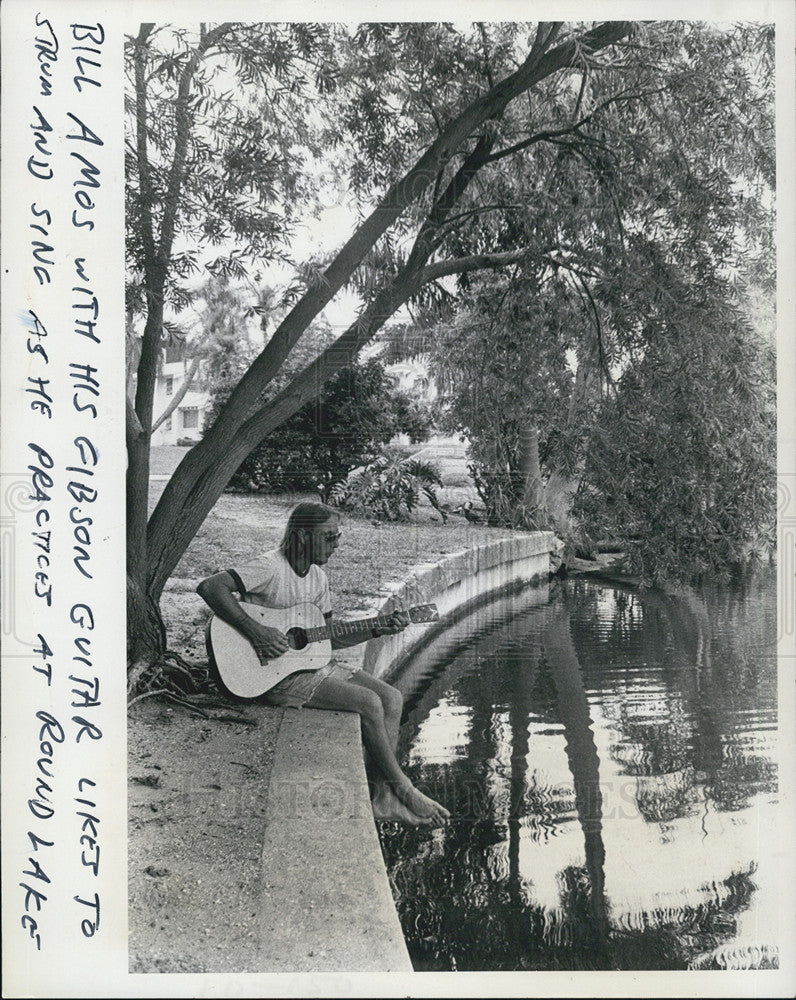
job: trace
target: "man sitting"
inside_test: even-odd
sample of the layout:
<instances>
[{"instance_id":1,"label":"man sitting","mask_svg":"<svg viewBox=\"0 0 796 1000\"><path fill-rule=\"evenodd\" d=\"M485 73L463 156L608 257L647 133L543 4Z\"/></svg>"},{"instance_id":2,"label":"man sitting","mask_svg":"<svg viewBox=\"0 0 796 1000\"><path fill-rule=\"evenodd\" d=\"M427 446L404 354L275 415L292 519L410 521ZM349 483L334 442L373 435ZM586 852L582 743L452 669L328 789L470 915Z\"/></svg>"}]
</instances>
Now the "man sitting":
<instances>
[{"instance_id":1,"label":"man sitting","mask_svg":"<svg viewBox=\"0 0 796 1000\"><path fill-rule=\"evenodd\" d=\"M338 546L341 520L334 510L316 502L302 502L291 511L281 546L246 566L212 575L200 583L197 591L217 616L246 636L263 662L276 658L288 649L288 638L275 628L264 626L245 613L237 597L273 608L285 608L308 602L317 605L328 622L332 619L328 579L322 568ZM403 701L399 690L355 667L332 661L320 670L292 673L266 692L264 699L274 705L358 712L360 716L363 742L368 755L368 768L372 783L372 805L376 819L404 821L416 825L442 825L451 815L442 805L419 791L401 769L395 754ZM332 640L333 649L351 646L377 636L400 632L409 623L405 613L396 610L390 617L388 625L369 628Z\"/></svg>"}]
</instances>

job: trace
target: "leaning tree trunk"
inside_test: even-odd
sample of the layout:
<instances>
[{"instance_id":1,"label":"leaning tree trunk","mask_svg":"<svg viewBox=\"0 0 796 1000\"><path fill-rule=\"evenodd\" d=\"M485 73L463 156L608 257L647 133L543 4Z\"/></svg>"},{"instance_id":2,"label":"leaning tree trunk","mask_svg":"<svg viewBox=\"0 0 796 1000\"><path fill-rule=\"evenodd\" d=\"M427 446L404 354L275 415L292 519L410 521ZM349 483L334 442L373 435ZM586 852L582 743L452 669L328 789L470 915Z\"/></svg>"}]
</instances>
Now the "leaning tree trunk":
<instances>
[{"instance_id":1,"label":"leaning tree trunk","mask_svg":"<svg viewBox=\"0 0 796 1000\"><path fill-rule=\"evenodd\" d=\"M149 598L157 603L167 580L185 550L233 474L250 452L316 394L318 385L326 381L344 367L390 315L417 290L416 274L410 273L381 292L353 325L273 399L242 421L235 434L228 437L219 435L217 422L198 444L189 451L167 484L151 517L146 538L148 557L146 588Z\"/></svg>"},{"instance_id":2,"label":"leaning tree trunk","mask_svg":"<svg viewBox=\"0 0 796 1000\"><path fill-rule=\"evenodd\" d=\"M258 411L263 390L280 368L290 350L311 321L336 294L376 242L428 186L438 181L456 151L487 121L499 118L512 100L562 68L579 63L585 52L596 51L625 37L631 30L630 21L599 24L576 41L572 39L547 52L544 45L555 36L539 34L527 59L520 67L477 99L452 121L402 178L394 184L368 218L364 220L324 272L322 283L307 292L295 305L240 382L204 439L187 455L168 484L153 515L147 537L150 548L147 587L152 599L158 599L169 574L236 467L227 456L234 454L238 464L249 452L240 453L244 441L250 451L309 397L289 399L291 387L279 396L274 406ZM488 161L496 133L491 129L477 141L433 208L395 285L410 285L433 251L440 227L476 172ZM359 346L367 340L361 319L348 333ZM401 300L399 286L384 291L397 302L386 315L391 315ZM324 375L329 376L338 368L328 355Z\"/></svg>"}]
</instances>

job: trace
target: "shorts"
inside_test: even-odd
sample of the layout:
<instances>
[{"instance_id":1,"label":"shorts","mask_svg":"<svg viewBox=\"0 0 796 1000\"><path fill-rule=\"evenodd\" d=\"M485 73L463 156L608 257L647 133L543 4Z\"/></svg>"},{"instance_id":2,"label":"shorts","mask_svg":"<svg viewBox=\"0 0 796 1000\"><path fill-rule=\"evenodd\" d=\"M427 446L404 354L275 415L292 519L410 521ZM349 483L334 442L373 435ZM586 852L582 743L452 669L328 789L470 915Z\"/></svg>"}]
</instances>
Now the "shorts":
<instances>
[{"instance_id":1,"label":"shorts","mask_svg":"<svg viewBox=\"0 0 796 1000\"><path fill-rule=\"evenodd\" d=\"M265 694L265 700L268 704L285 707L301 708L310 700L320 684L325 678L331 677L345 681L359 671L360 667L341 663L333 659L327 665L315 671L300 671L289 676L278 683Z\"/></svg>"}]
</instances>

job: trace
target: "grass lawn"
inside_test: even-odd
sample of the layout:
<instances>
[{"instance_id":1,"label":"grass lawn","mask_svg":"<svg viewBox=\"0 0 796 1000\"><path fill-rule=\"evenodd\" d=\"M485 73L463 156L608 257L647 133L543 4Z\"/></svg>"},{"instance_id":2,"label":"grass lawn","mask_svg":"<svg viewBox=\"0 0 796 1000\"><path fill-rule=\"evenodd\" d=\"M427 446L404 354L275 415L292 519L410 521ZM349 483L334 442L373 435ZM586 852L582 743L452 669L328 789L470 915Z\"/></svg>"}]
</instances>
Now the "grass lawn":
<instances>
[{"instance_id":1,"label":"grass lawn","mask_svg":"<svg viewBox=\"0 0 796 1000\"><path fill-rule=\"evenodd\" d=\"M150 449L150 475L171 475L190 449L185 447L171 446L155 446Z\"/></svg>"},{"instance_id":2,"label":"grass lawn","mask_svg":"<svg viewBox=\"0 0 796 1000\"><path fill-rule=\"evenodd\" d=\"M411 522L376 524L362 516L341 513L342 535L339 546L326 569L340 609L361 607L390 581L401 580L413 565L433 561L441 555L467 548L484 540L506 536L506 530L468 523L464 518L452 516L446 524L433 519L425 507ZM219 500L176 568L174 577L194 580L230 567L243 565L262 551L277 547L290 509L302 499L312 499L311 495L247 496L224 494Z\"/></svg>"}]
</instances>

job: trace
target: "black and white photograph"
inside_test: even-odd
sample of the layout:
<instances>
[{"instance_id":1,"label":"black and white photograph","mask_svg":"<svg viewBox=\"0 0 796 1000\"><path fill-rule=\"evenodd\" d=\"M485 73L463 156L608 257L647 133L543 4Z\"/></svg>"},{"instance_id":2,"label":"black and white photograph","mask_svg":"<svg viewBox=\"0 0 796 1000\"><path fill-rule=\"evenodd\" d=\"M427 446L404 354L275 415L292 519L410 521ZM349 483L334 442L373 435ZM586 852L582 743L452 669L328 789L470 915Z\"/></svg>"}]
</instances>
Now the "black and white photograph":
<instances>
[{"instance_id":1,"label":"black and white photograph","mask_svg":"<svg viewBox=\"0 0 796 1000\"><path fill-rule=\"evenodd\" d=\"M4 213L21 212L25 255L4 242L3 537L4 776L18 753L24 779L4 777L4 959L19 995L34 996L54 970L24 974L17 963L73 954L82 969L101 951L109 996L517 995L784 996L793 995L793 648L796 497L792 409L793 311L793 159L793 37L793 13L781 3L555 6L308 7L129 4L76 19L52 2L47 18L13 3L13 27L35 58L35 84L13 121L24 142L3 174ZM12 54L4 18L4 82L23 57ZM71 973L57 995L80 995Z\"/></svg>"}]
</instances>

